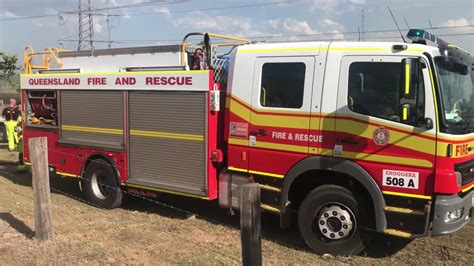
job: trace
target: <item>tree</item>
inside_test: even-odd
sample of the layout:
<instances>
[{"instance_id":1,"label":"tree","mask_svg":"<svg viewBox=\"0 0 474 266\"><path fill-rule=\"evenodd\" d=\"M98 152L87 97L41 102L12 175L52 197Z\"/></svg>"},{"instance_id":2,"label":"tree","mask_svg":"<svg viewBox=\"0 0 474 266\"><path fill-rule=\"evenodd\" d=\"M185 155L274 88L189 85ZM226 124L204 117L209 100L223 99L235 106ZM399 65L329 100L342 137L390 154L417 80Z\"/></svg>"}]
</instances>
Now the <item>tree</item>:
<instances>
[{"instance_id":1,"label":"tree","mask_svg":"<svg viewBox=\"0 0 474 266\"><path fill-rule=\"evenodd\" d=\"M17 55L9 55L0 52L0 55L2 60L0 60L0 78L5 79L9 79L16 74L16 71L20 69L17 66L17 62L18 60Z\"/></svg>"}]
</instances>

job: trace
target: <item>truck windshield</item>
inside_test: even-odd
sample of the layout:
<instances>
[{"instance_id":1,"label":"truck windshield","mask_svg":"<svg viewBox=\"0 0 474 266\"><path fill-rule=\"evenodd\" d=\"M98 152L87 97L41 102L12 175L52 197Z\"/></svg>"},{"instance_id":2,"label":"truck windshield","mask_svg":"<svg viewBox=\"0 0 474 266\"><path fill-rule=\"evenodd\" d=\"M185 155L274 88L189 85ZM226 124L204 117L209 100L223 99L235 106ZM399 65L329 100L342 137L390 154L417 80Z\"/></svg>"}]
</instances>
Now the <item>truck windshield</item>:
<instances>
[{"instance_id":1,"label":"truck windshield","mask_svg":"<svg viewBox=\"0 0 474 266\"><path fill-rule=\"evenodd\" d=\"M440 87L446 125L446 128L441 130L446 133L455 134L466 134L474 132L474 75L472 69L472 63L462 62L464 63L448 60L444 57L436 57L435 62L439 78L441 89Z\"/></svg>"}]
</instances>

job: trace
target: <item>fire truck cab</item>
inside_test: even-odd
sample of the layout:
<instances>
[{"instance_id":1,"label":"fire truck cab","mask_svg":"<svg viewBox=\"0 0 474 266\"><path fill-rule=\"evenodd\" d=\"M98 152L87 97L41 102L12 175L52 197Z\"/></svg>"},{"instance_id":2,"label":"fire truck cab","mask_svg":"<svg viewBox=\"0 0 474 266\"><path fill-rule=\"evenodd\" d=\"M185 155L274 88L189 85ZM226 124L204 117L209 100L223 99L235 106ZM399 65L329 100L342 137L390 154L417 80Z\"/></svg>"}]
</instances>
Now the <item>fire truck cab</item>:
<instances>
[{"instance_id":1,"label":"fire truck cab","mask_svg":"<svg viewBox=\"0 0 474 266\"><path fill-rule=\"evenodd\" d=\"M413 43L375 42L325 42L251 43L242 39L210 34L192 34L185 37L181 45L107 49L87 51L46 51L42 66L32 65L34 51L25 55L27 73L22 76L22 107L26 115L24 139L47 135L51 169L59 175L79 178L87 199L103 207L112 208L120 205L123 191L147 195L162 192L217 201L225 208L238 208L239 185L251 182L261 184L261 209L279 215L283 227L297 220L302 237L312 250L319 253L357 254L367 247L372 231L408 238L457 232L471 220L474 198L474 123L473 56L423 30L411 30L407 36ZM192 45L186 39L193 35L204 35L204 44ZM234 41L214 45L210 41L211 37ZM59 68L48 67L51 59L57 60ZM24 160L29 162L28 145L25 145Z\"/></svg>"}]
</instances>

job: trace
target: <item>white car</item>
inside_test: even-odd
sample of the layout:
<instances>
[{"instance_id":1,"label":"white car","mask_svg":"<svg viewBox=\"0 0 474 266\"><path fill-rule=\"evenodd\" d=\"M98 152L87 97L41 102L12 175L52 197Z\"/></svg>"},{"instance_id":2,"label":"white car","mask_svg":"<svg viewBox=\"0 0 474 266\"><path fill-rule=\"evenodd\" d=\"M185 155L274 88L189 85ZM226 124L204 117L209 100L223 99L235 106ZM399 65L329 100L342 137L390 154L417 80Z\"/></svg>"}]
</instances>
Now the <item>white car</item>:
<instances>
[{"instance_id":1,"label":"white car","mask_svg":"<svg viewBox=\"0 0 474 266\"><path fill-rule=\"evenodd\" d=\"M6 125L6 121L4 117L0 116L0 143L5 143L7 142Z\"/></svg>"}]
</instances>

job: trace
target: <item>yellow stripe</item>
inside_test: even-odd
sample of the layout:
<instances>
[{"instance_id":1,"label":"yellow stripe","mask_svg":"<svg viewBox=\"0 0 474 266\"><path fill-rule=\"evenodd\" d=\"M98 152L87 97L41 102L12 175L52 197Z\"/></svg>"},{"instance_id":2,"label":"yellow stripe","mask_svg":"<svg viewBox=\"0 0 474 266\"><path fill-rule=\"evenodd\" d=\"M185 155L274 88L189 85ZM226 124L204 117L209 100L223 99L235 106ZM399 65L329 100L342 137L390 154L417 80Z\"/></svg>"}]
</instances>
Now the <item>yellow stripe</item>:
<instances>
[{"instance_id":1,"label":"yellow stripe","mask_svg":"<svg viewBox=\"0 0 474 266\"><path fill-rule=\"evenodd\" d=\"M229 170L241 172L243 172L247 173L249 171L246 169L238 168L230 166L229 165L228 170Z\"/></svg>"},{"instance_id":2,"label":"yellow stripe","mask_svg":"<svg viewBox=\"0 0 474 266\"><path fill-rule=\"evenodd\" d=\"M317 51L319 50L324 51L328 50L333 51L377 51L381 52L384 51L388 51L392 52L391 48L379 47L331 47L327 48L311 47L290 47L288 48L279 48L257 49L241 49L236 52L241 53L259 53L280 52L284 52L307 51ZM425 51L421 49L410 48L406 50L407 52L422 53Z\"/></svg>"},{"instance_id":3,"label":"yellow stripe","mask_svg":"<svg viewBox=\"0 0 474 266\"><path fill-rule=\"evenodd\" d=\"M62 125L62 130L71 131L88 132L97 133L110 134L121 135L123 134L123 130L121 129L114 129L104 128L90 127L78 126L66 125Z\"/></svg>"},{"instance_id":4,"label":"yellow stripe","mask_svg":"<svg viewBox=\"0 0 474 266\"><path fill-rule=\"evenodd\" d=\"M64 176L78 178L79 176L71 174L61 172L57 171L56 170L56 174Z\"/></svg>"},{"instance_id":5,"label":"yellow stripe","mask_svg":"<svg viewBox=\"0 0 474 266\"><path fill-rule=\"evenodd\" d=\"M373 139L373 133L379 126L370 125L366 122L362 122L344 119L338 119L331 117L323 118L322 124L323 126L323 130L327 130L331 131L334 130L334 126L336 119L338 124L336 130L338 132L343 132L369 139ZM390 133L389 145L390 144L408 149L415 150L432 155L436 153L434 145L435 140L428 139L414 135L409 135L409 133L401 132L386 128ZM363 119L359 117L350 115L349 117ZM376 124L386 125L383 123L379 123L377 120ZM326 128L326 124L332 128ZM415 131L414 133L419 133Z\"/></svg>"},{"instance_id":6,"label":"yellow stripe","mask_svg":"<svg viewBox=\"0 0 474 266\"><path fill-rule=\"evenodd\" d=\"M248 121L251 115L252 124L259 126L283 127L294 128L307 129L309 126L309 117L293 116L287 116L289 115L299 115L310 114L306 112L288 112L282 111L267 113L269 114L256 113L252 107L252 114L251 114L248 106L240 103L232 98L230 111L242 119ZM285 115L280 115L278 114L288 114Z\"/></svg>"},{"instance_id":7,"label":"yellow stripe","mask_svg":"<svg viewBox=\"0 0 474 266\"><path fill-rule=\"evenodd\" d=\"M404 107L403 108L403 121L406 121L408 118L408 109Z\"/></svg>"},{"instance_id":8,"label":"yellow stripe","mask_svg":"<svg viewBox=\"0 0 474 266\"><path fill-rule=\"evenodd\" d=\"M317 47L293 47L291 48L280 48L260 49L240 49L239 48L238 53L259 53L278 52L285 52L304 51L317 51L321 48Z\"/></svg>"},{"instance_id":9,"label":"yellow stripe","mask_svg":"<svg viewBox=\"0 0 474 266\"><path fill-rule=\"evenodd\" d=\"M33 165L32 164L28 162L25 161L23 164L29 166Z\"/></svg>"},{"instance_id":10,"label":"yellow stripe","mask_svg":"<svg viewBox=\"0 0 474 266\"><path fill-rule=\"evenodd\" d=\"M251 170L247 171L252 174L254 174L266 176L278 178L284 178L284 175L276 174L265 172Z\"/></svg>"},{"instance_id":11,"label":"yellow stripe","mask_svg":"<svg viewBox=\"0 0 474 266\"><path fill-rule=\"evenodd\" d=\"M362 153L343 151L341 156L337 156L348 159L361 160L377 162L381 163L396 164L406 165L413 166L419 166L429 168L433 166L431 162L426 160L417 159L401 157L394 156L380 155L374 154ZM323 154L332 154L334 150L326 149L321 149ZM311 152L312 155L317 153Z\"/></svg>"},{"instance_id":12,"label":"yellow stripe","mask_svg":"<svg viewBox=\"0 0 474 266\"><path fill-rule=\"evenodd\" d=\"M435 128L437 132L437 129L439 129L439 124L437 103L436 92L434 82L433 74L431 69L429 69L429 72L432 89L433 96L435 109L436 118L435 116L436 122L437 123L435 123L437 127Z\"/></svg>"},{"instance_id":13,"label":"yellow stripe","mask_svg":"<svg viewBox=\"0 0 474 266\"><path fill-rule=\"evenodd\" d=\"M195 198L207 200L209 199L208 197L204 197L190 194L179 192L173 191L157 188L139 185L131 184L127 184L124 186L138 188L155 191L160 192L177 195Z\"/></svg>"},{"instance_id":14,"label":"yellow stripe","mask_svg":"<svg viewBox=\"0 0 474 266\"><path fill-rule=\"evenodd\" d=\"M281 192L281 189L271 186L262 184L259 184L259 186L263 189L272 191L277 192Z\"/></svg>"},{"instance_id":15,"label":"yellow stripe","mask_svg":"<svg viewBox=\"0 0 474 266\"><path fill-rule=\"evenodd\" d=\"M426 199L430 200L431 198L431 196L420 195L416 194L402 193L399 192L383 191L383 194L390 195L405 197L417 198L422 199Z\"/></svg>"},{"instance_id":16,"label":"yellow stripe","mask_svg":"<svg viewBox=\"0 0 474 266\"><path fill-rule=\"evenodd\" d=\"M154 137L172 139L190 140L193 141L204 141L204 137L205 136L201 135L188 134L180 133L163 132L153 131L133 130L130 130L131 135L140 136Z\"/></svg>"},{"instance_id":17,"label":"yellow stripe","mask_svg":"<svg viewBox=\"0 0 474 266\"><path fill-rule=\"evenodd\" d=\"M210 70L193 70L187 71L184 70L180 71L155 71L133 72L95 72L73 73L62 73L40 74L21 74L22 77L28 77L51 76L73 76L90 75L88 76L95 75L139 75L162 74L187 74L185 75L194 74L208 74Z\"/></svg>"},{"instance_id":18,"label":"yellow stripe","mask_svg":"<svg viewBox=\"0 0 474 266\"><path fill-rule=\"evenodd\" d=\"M228 167L229 171L230 170L241 172L266 176L279 178L283 178L284 176L285 175L276 174L265 172L250 170L248 170L240 168L232 167Z\"/></svg>"},{"instance_id":19,"label":"yellow stripe","mask_svg":"<svg viewBox=\"0 0 474 266\"><path fill-rule=\"evenodd\" d=\"M474 188L474 184L471 185L462 190L463 193L468 191L473 188Z\"/></svg>"},{"instance_id":20,"label":"yellow stripe","mask_svg":"<svg viewBox=\"0 0 474 266\"><path fill-rule=\"evenodd\" d=\"M410 93L410 66L409 64L405 64L405 93L406 95Z\"/></svg>"}]
</instances>

